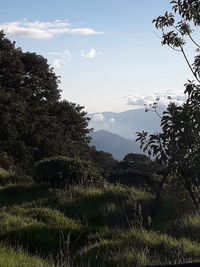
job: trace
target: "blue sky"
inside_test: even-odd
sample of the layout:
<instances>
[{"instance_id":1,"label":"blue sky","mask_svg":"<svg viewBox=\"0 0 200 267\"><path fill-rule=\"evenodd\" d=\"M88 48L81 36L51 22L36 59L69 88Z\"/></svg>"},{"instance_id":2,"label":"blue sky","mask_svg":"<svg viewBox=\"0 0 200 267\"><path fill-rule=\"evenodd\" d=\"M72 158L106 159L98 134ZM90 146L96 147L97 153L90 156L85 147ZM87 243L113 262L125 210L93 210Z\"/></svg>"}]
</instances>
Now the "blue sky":
<instances>
[{"instance_id":1,"label":"blue sky","mask_svg":"<svg viewBox=\"0 0 200 267\"><path fill-rule=\"evenodd\" d=\"M36 0L32 1L22 0L0 1L1 6L0 13L0 29L4 29L9 38L16 41L16 45L21 47L25 51L31 51L43 55L54 68L55 72L61 77L62 98L85 106L86 111L91 112L113 111L118 112L136 107L135 104L140 103L145 99L151 98L156 94L169 94L173 90L183 90L183 85L191 76L182 56L167 48L162 46L152 23L152 19L170 9L169 0L98 0Z\"/></svg>"}]
</instances>

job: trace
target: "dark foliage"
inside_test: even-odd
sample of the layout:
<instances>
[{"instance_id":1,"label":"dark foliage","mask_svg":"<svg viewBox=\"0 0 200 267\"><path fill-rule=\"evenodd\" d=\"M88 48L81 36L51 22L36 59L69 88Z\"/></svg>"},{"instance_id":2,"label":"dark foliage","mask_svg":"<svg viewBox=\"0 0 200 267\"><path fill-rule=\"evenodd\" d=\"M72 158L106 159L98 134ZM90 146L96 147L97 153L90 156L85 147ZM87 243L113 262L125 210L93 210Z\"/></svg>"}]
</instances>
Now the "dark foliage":
<instances>
[{"instance_id":1,"label":"dark foliage","mask_svg":"<svg viewBox=\"0 0 200 267\"><path fill-rule=\"evenodd\" d=\"M61 157L57 157L47 158L42 160L37 163L35 168L36 174L36 181L41 182L45 182L49 183L52 188L64 188L70 185L77 185L75 184L82 185L103 185L103 180L101 176L99 171L93 163L89 161L82 160L78 158L69 158L59 156Z\"/></svg>"},{"instance_id":2,"label":"dark foliage","mask_svg":"<svg viewBox=\"0 0 200 267\"><path fill-rule=\"evenodd\" d=\"M147 190L152 190L150 191L155 192L159 181L159 174L161 170L161 167L155 162L145 155L141 154L137 154L131 153L124 157L123 161L119 162L111 172L109 177L108 178L109 182L115 183L119 183L123 185L136 187L143 188Z\"/></svg>"},{"instance_id":3,"label":"dark foliage","mask_svg":"<svg viewBox=\"0 0 200 267\"><path fill-rule=\"evenodd\" d=\"M151 134L145 131L138 133L138 139L141 143L141 147L145 151L154 156L159 163L162 164L165 169L159 189L157 192L156 202L160 203L161 193L165 184L169 183L171 178L175 179L177 184L177 191L183 185L187 191L197 211L199 210L200 200L200 170L199 166L200 156L200 90L200 46L193 37L193 30L191 26L200 26L200 2L195 0L188 1L178 0L176 1L171 1L172 7L172 13L167 12L162 16L160 16L153 20L157 29L161 29L162 35L162 45L167 45L175 51L181 52L196 81L188 81L185 85L185 92L187 99L184 104L178 105L171 103L161 118L161 122L162 132ZM188 39L196 48L192 65L188 59L185 47Z\"/></svg>"},{"instance_id":4,"label":"dark foliage","mask_svg":"<svg viewBox=\"0 0 200 267\"><path fill-rule=\"evenodd\" d=\"M95 162L97 166L101 169L103 177L109 177L110 174L115 167L118 163L118 161L117 160L113 158L112 154L102 151L98 151L93 145L90 150L90 159Z\"/></svg>"},{"instance_id":5,"label":"dark foliage","mask_svg":"<svg viewBox=\"0 0 200 267\"><path fill-rule=\"evenodd\" d=\"M88 119L81 106L61 100L58 86L59 80L45 58L35 53L24 53L20 48L16 48L15 45L0 32L0 119L1 123L0 132L0 151L4 151L23 167L31 166L34 161L37 161L45 157L60 155L75 156L86 157L89 147L89 138L87 135L90 131L88 128Z\"/></svg>"}]
</instances>

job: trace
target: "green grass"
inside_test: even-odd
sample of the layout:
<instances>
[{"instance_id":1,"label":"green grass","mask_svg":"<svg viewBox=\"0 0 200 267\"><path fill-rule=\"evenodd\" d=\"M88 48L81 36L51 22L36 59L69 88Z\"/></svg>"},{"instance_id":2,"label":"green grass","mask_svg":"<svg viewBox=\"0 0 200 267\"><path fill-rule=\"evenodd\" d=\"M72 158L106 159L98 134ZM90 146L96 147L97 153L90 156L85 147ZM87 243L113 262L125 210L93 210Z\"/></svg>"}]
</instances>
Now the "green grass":
<instances>
[{"instance_id":1,"label":"green grass","mask_svg":"<svg viewBox=\"0 0 200 267\"><path fill-rule=\"evenodd\" d=\"M5 185L9 183L10 181L11 176L12 178L12 174L8 171L0 167L0 185Z\"/></svg>"},{"instance_id":2,"label":"green grass","mask_svg":"<svg viewBox=\"0 0 200 267\"><path fill-rule=\"evenodd\" d=\"M36 256L32 256L19 249L13 249L9 247L3 246L1 243L0 246L0 266L3 267L20 267L24 266L33 267L52 267L55 265L54 264L47 261Z\"/></svg>"},{"instance_id":3,"label":"green grass","mask_svg":"<svg viewBox=\"0 0 200 267\"><path fill-rule=\"evenodd\" d=\"M152 198L150 194L144 192L133 188L128 189L120 186L110 186L104 189L92 188L83 189L85 188L73 187L67 192L58 190L53 193L53 198L49 198L44 205L49 205L55 208L59 208L65 215L79 220L85 225L95 228L104 226L105 225L112 227L118 226L119 227L128 227L133 224L135 224L138 219L138 208L140 204L143 208L143 215L147 214L149 210L149 203Z\"/></svg>"},{"instance_id":4,"label":"green grass","mask_svg":"<svg viewBox=\"0 0 200 267\"><path fill-rule=\"evenodd\" d=\"M90 262L91 266L102 266L102 260L104 260L104 266L138 266L162 264L166 264L170 262L175 263L180 263L198 261L200 258L200 248L199 243L184 239L178 240L167 235L158 233L151 231L132 230L124 231L118 229L111 231L106 229L92 237L97 240L94 244L84 248L80 253L79 257L87 262Z\"/></svg>"},{"instance_id":5,"label":"green grass","mask_svg":"<svg viewBox=\"0 0 200 267\"><path fill-rule=\"evenodd\" d=\"M46 255L49 253L57 254L61 248L61 239L65 239L70 238L70 240L73 244L72 248L74 249L76 244L77 248L78 247L77 243L83 242L86 237L86 229L78 223L72 219L68 218L63 215L58 211L46 208L28 208L16 206L6 208L2 208L0 216L0 239L5 240L11 244L17 244L32 252L37 251L42 255Z\"/></svg>"},{"instance_id":6,"label":"green grass","mask_svg":"<svg viewBox=\"0 0 200 267\"><path fill-rule=\"evenodd\" d=\"M9 176L11 174L9 172L4 169L0 167L0 177L5 177L5 178Z\"/></svg>"},{"instance_id":7,"label":"green grass","mask_svg":"<svg viewBox=\"0 0 200 267\"><path fill-rule=\"evenodd\" d=\"M200 216L198 215L186 215L182 217L178 219L177 219L171 223L166 226L166 232L178 238L188 238L188 239L196 241L200 243Z\"/></svg>"},{"instance_id":8,"label":"green grass","mask_svg":"<svg viewBox=\"0 0 200 267\"><path fill-rule=\"evenodd\" d=\"M34 202L38 204L37 202L41 199L50 197L50 196L49 192L45 186L34 184L20 185L22 184L16 184L12 185L8 185L0 188L0 207L10 206L15 205L21 205L26 204L30 202Z\"/></svg>"},{"instance_id":9,"label":"green grass","mask_svg":"<svg viewBox=\"0 0 200 267\"><path fill-rule=\"evenodd\" d=\"M51 258L57 266L63 265L72 267L79 266L86 267L105 266L142 266L200 261L199 227L200 223L198 216L188 212L189 203L186 208L171 198L167 199L167 193L151 229L145 231L147 215L149 215L151 203L154 197L150 194L134 188L127 188L120 186L108 186L104 188L91 188L71 187L68 191L62 190L54 190L40 185L30 184L22 185L8 185L0 188L0 238L1 242L8 245L9 249L2 247L5 253L13 253L10 263L14 262L14 257L18 258L15 266L20 266L20 260L31 260L24 266L50 266L47 260L41 260L38 256L45 258ZM23 250L14 250L9 246L23 248ZM4 256L0 254L0 267ZM37 256L33 257L26 253Z\"/></svg>"},{"instance_id":10,"label":"green grass","mask_svg":"<svg viewBox=\"0 0 200 267\"><path fill-rule=\"evenodd\" d=\"M6 186L14 184L25 184L32 183L32 178L29 176L24 175L15 173L16 172L8 171L0 167L0 186Z\"/></svg>"}]
</instances>

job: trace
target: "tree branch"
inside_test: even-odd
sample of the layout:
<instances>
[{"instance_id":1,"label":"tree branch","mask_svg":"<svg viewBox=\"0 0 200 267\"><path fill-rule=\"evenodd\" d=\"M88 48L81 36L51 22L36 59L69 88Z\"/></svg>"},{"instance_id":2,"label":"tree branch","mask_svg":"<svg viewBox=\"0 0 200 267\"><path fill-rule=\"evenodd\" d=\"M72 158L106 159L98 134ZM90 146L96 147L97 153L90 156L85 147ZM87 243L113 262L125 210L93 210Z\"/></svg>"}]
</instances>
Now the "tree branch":
<instances>
[{"instance_id":1,"label":"tree branch","mask_svg":"<svg viewBox=\"0 0 200 267\"><path fill-rule=\"evenodd\" d=\"M200 48L200 46L193 38L189 33L188 35L189 37L194 44L199 48Z\"/></svg>"},{"instance_id":2,"label":"tree branch","mask_svg":"<svg viewBox=\"0 0 200 267\"><path fill-rule=\"evenodd\" d=\"M194 71L193 70L191 65L188 59L182 46L180 46L181 50L182 53L191 71L194 76L199 83L200 83L200 79L198 79L198 78Z\"/></svg>"}]
</instances>

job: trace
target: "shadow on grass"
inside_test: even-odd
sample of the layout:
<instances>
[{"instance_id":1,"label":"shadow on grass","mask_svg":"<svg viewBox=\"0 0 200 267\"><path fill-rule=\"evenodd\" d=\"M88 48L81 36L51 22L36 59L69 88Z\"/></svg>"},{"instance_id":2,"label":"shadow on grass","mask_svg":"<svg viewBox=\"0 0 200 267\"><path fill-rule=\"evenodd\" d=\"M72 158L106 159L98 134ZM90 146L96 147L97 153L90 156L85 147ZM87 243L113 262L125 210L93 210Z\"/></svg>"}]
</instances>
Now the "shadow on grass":
<instances>
[{"instance_id":1,"label":"shadow on grass","mask_svg":"<svg viewBox=\"0 0 200 267\"><path fill-rule=\"evenodd\" d=\"M59 208L66 216L80 220L82 224L87 225L93 228L100 227L105 225L109 227L113 227L128 228L132 222L138 220L139 216L142 221L144 219L140 217L147 217L146 215L149 211L151 196L139 190L132 189L128 189L118 186L120 187L116 187L104 189L97 189L91 188L87 189L73 188L69 192L59 191L55 192L54 196L44 204L55 208ZM142 214L138 214L140 209Z\"/></svg>"},{"instance_id":2,"label":"shadow on grass","mask_svg":"<svg viewBox=\"0 0 200 267\"><path fill-rule=\"evenodd\" d=\"M41 198L47 197L49 194L48 189L44 186L39 185L35 184L31 184L27 185L12 185L5 187L0 188L0 207L15 205L18 205L33 201L36 201Z\"/></svg>"}]
</instances>

